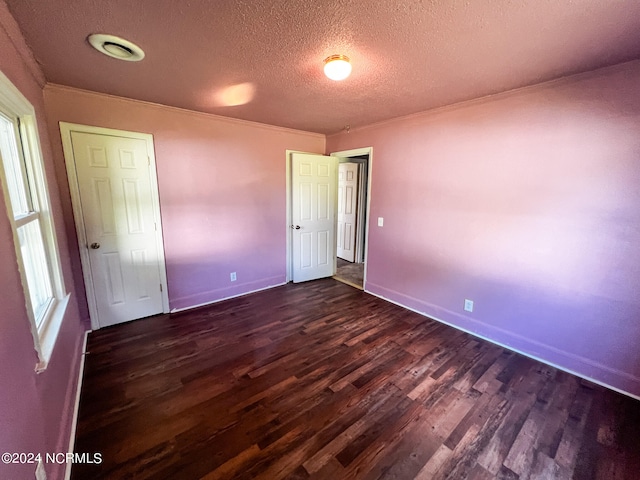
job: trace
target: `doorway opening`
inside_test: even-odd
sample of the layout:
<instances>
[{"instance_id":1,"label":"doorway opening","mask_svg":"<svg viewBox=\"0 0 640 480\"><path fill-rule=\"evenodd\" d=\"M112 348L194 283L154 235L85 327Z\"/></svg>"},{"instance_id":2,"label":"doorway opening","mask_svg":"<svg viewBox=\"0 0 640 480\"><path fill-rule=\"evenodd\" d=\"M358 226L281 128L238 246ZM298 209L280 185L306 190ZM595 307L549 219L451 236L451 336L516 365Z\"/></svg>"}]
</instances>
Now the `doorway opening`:
<instances>
[{"instance_id":1,"label":"doorway opening","mask_svg":"<svg viewBox=\"0 0 640 480\"><path fill-rule=\"evenodd\" d=\"M286 157L286 280L295 282L332 276L355 287L366 291L366 276L368 252L368 239L371 191L372 165L372 146L358 149L334 152L327 156L287 150ZM358 164L357 172L358 186L352 193L356 198L356 219L353 225L355 236L352 247L353 257L346 261L338 257L338 165L347 163ZM331 218L332 229L324 228L326 240L321 242L313 227L320 219L313 216L326 210L314 207L313 199L327 196L336 199L327 203L327 220ZM335 160L334 167L325 170L332 173L327 177L327 184L322 186L310 178L302 180L298 177L304 173L307 177L332 156ZM305 264L313 268L315 260L322 257L322 265L327 261L332 265L328 274L306 276L301 274ZM340 266L360 271L355 281L336 275ZM305 160L309 165L303 167L297 164ZM313 222L308 225L299 222L308 220ZM302 195L306 192L316 192L310 195ZM329 256L322 254L318 253L326 251ZM305 248L304 239L308 240ZM320 244L323 248L317 249Z\"/></svg>"},{"instance_id":2,"label":"doorway opening","mask_svg":"<svg viewBox=\"0 0 640 480\"><path fill-rule=\"evenodd\" d=\"M370 149L359 149L350 151L336 152L330 155L339 157L338 198L336 251L337 255L335 279L360 289L364 289L365 273L365 261L368 203L370 159Z\"/></svg>"}]
</instances>

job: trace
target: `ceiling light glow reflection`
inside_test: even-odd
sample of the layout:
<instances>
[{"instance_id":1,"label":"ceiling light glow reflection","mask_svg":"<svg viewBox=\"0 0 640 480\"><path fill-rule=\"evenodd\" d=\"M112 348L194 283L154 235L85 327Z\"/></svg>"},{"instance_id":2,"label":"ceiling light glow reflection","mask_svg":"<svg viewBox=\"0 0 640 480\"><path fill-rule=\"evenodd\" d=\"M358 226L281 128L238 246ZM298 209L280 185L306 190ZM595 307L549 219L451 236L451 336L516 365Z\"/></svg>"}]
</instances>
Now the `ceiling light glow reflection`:
<instances>
[{"instance_id":1,"label":"ceiling light glow reflection","mask_svg":"<svg viewBox=\"0 0 640 480\"><path fill-rule=\"evenodd\" d=\"M217 102L220 106L237 106L246 104L252 101L255 95L255 91L256 89L253 83L249 82L237 84L226 87L220 90L216 96Z\"/></svg>"}]
</instances>

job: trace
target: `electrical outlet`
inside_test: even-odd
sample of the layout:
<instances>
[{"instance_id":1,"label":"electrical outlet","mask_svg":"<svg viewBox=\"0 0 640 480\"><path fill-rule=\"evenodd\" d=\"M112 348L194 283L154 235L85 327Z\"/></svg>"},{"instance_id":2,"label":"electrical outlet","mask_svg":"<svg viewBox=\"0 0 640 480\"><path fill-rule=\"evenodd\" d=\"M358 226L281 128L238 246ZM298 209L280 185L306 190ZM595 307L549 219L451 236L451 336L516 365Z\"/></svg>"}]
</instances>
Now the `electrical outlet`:
<instances>
[{"instance_id":1,"label":"electrical outlet","mask_svg":"<svg viewBox=\"0 0 640 480\"><path fill-rule=\"evenodd\" d=\"M230 280L233 282L237 280L236 272L231 272L230 276Z\"/></svg>"},{"instance_id":2,"label":"electrical outlet","mask_svg":"<svg viewBox=\"0 0 640 480\"><path fill-rule=\"evenodd\" d=\"M378 225L379 227L383 227L384 220L383 217L378 217Z\"/></svg>"},{"instance_id":3,"label":"electrical outlet","mask_svg":"<svg viewBox=\"0 0 640 480\"><path fill-rule=\"evenodd\" d=\"M464 301L464 310L468 312L473 312L474 304L474 303L472 300L466 299Z\"/></svg>"}]
</instances>

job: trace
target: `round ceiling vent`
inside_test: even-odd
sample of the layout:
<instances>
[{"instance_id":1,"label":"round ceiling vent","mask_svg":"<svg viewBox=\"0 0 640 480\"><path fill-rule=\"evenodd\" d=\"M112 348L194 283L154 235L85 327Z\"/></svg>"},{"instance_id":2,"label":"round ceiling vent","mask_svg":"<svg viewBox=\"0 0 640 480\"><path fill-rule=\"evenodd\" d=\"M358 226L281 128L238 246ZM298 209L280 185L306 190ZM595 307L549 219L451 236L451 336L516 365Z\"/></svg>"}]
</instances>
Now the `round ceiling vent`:
<instances>
[{"instance_id":1,"label":"round ceiling vent","mask_svg":"<svg viewBox=\"0 0 640 480\"><path fill-rule=\"evenodd\" d=\"M128 61L139 61L143 59L145 55L143 50L139 47L131 42L113 35L103 34L93 34L88 37L89 43L97 50L104 54L117 59Z\"/></svg>"}]
</instances>

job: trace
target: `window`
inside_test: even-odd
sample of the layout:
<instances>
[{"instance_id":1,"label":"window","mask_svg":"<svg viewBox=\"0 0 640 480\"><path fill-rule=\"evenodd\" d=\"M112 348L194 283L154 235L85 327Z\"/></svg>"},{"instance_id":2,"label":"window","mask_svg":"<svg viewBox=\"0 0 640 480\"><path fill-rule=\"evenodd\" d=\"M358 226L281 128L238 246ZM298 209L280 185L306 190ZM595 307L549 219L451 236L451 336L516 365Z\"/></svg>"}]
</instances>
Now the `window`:
<instances>
[{"instance_id":1,"label":"window","mask_svg":"<svg viewBox=\"0 0 640 480\"><path fill-rule=\"evenodd\" d=\"M0 173L7 211L13 230L15 247L25 295L25 302L34 337L35 348L39 356L38 371L45 369L54 346L69 298L65 291L49 203L46 180L33 109L31 105L0 71Z\"/></svg>"}]
</instances>

